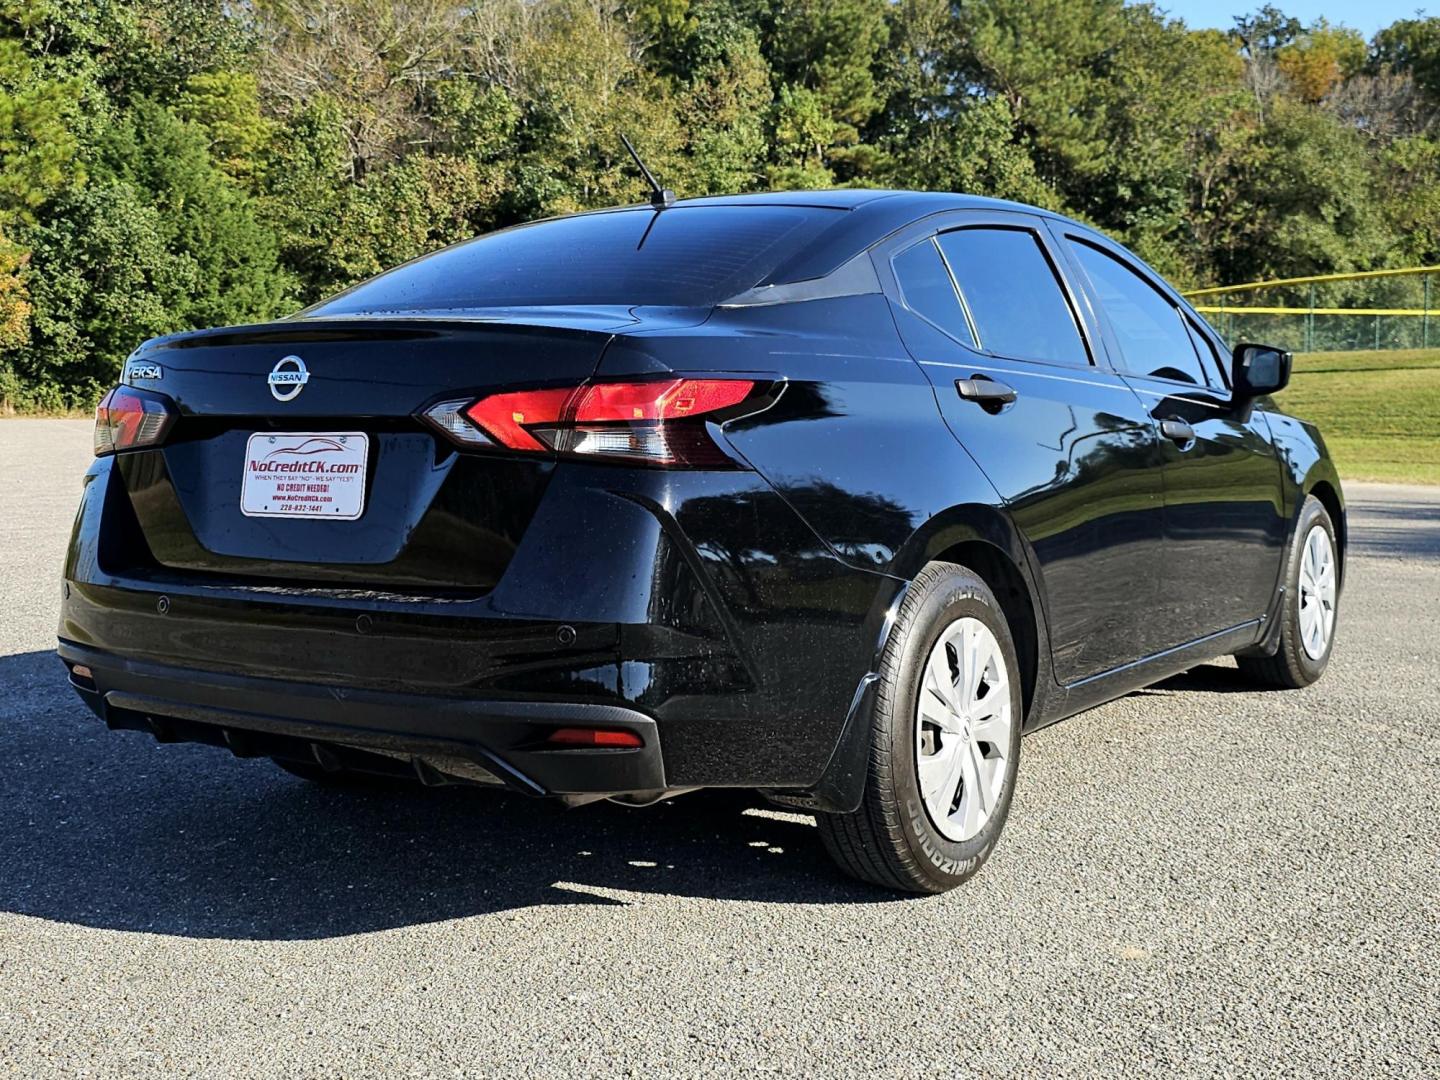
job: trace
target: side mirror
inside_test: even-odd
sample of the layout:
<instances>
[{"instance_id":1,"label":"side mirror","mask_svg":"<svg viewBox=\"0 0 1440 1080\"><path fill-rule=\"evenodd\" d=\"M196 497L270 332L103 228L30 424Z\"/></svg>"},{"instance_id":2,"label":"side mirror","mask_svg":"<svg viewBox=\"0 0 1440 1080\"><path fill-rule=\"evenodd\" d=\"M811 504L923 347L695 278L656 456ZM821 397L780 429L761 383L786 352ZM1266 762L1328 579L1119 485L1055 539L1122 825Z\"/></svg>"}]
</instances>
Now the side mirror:
<instances>
[{"instance_id":1,"label":"side mirror","mask_svg":"<svg viewBox=\"0 0 1440 1080\"><path fill-rule=\"evenodd\" d=\"M1278 392L1289 383L1292 365L1292 353L1278 348L1259 344L1241 343L1235 347L1232 358L1231 383L1234 394L1237 398L1253 398Z\"/></svg>"}]
</instances>

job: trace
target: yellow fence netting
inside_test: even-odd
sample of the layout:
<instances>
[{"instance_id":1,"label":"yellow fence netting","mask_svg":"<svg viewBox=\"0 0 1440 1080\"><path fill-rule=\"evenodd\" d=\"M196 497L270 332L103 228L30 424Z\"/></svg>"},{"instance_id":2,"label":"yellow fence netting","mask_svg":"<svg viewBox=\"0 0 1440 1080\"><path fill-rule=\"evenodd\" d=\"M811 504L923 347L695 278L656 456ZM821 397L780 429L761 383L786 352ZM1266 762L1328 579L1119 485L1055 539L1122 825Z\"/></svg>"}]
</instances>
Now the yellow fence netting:
<instances>
[{"instance_id":1,"label":"yellow fence netting","mask_svg":"<svg viewBox=\"0 0 1440 1080\"><path fill-rule=\"evenodd\" d=\"M1431 266L1272 280L1188 291L1185 295L1228 341L1261 341L1297 351L1328 351L1378 349L1416 349L1440 346L1440 266Z\"/></svg>"}]
</instances>

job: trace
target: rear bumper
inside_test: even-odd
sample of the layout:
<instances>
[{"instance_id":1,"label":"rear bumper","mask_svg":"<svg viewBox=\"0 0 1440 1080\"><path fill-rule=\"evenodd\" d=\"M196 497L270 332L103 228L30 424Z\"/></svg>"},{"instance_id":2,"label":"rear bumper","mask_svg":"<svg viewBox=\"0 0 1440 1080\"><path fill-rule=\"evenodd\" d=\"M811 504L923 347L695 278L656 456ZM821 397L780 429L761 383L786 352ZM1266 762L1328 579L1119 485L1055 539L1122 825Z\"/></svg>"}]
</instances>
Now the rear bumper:
<instances>
[{"instance_id":1,"label":"rear bumper","mask_svg":"<svg viewBox=\"0 0 1440 1080\"><path fill-rule=\"evenodd\" d=\"M226 746L239 756L271 756L390 772L396 764L433 783L465 781L499 785L536 796L637 794L666 791L666 778L655 720L637 710L606 704L441 697L346 688L188 669L131 659L62 640L57 651L72 673L71 682L89 706L112 728L147 731L162 741L190 741ZM544 744L549 732L568 725L633 731L644 743L637 749L550 748ZM89 679L72 674L76 664L89 669Z\"/></svg>"},{"instance_id":2,"label":"rear bumper","mask_svg":"<svg viewBox=\"0 0 1440 1080\"><path fill-rule=\"evenodd\" d=\"M839 560L789 506L755 473L631 470L569 464L556 468L544 499L494 589L484 592L383 589L178 570L157 563L129 509L132 499L110 458L88 472L64 571L59 636L66 659L93 667L98 682L85 699L113 725L158 730L145 716L164 718L163 735L237 746L224 732L270 732L327 746L357 746L432 762L460 745L475 768L510 766L520 777L500 777L523 790L576 794L724 786L792 790L812 788L827 771L903 581ZM573 779L567 770L585 765L578 750L538 752L526 741L536 725L581 723L652 724L634 774ZM244 752L283 757L251 738ZM622 762L616 754L597 762L613 772Z\"/></svg>"}]
</instances>

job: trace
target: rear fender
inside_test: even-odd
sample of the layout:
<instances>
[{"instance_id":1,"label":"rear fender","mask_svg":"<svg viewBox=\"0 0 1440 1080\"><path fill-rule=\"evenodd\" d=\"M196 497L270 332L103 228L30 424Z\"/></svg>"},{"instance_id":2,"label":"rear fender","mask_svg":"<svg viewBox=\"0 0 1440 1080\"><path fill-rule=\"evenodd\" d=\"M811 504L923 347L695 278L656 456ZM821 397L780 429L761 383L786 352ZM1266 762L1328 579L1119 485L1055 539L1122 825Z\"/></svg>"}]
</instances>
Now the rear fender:
<instances>
[{"instance_id":1,"label":"rear fender","mask_svg":"<svg viewBox=\"0 0 1440 1080\"><path fill-rule=\"evenodd\" d=\"M849 813L860 807L867 775L876 696L883 656L913 577L928 563L965 550L967 545L985 544L1014 567L1024 584L1033 614L1034 653L1037 667L1026 727L1031 728L1044 722L1064 698L1052 676L1042 596L1033 573L1028 547L1005 513L985 504L970 504L950 508L927 523L900 548L892 564L901 578L886 598L878 603L866 625L877 627L870 669L857 684L840 738L822 776L813 787L802 792L766 792L767 797L779 804L818 812Z\"/></svg>"}]
</instances>

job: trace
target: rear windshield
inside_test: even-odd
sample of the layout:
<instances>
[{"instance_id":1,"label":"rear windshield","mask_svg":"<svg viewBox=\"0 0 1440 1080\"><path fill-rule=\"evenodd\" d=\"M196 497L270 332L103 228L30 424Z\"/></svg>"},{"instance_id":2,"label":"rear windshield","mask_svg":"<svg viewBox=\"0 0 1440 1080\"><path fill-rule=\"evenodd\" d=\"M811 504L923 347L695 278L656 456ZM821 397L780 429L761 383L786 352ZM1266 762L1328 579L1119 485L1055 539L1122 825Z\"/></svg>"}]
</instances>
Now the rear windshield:
<instances>
[{"instance_id":1,"label":"rear windshield","mask_svg":"<svg viewBox=\"0 0 1440 1080\"><path fill-rule=\"evenodd\" d=\"M556 219L500 231L428 255L358 285L305 311L306 316L407 312L463 311L467 309L543 305L621 305L710 306L752 287L841 216L842 211L812 207L777 206L713 207L678 207L658 213L647 209L618 211Z\"/></svg>"}]
</instances>

